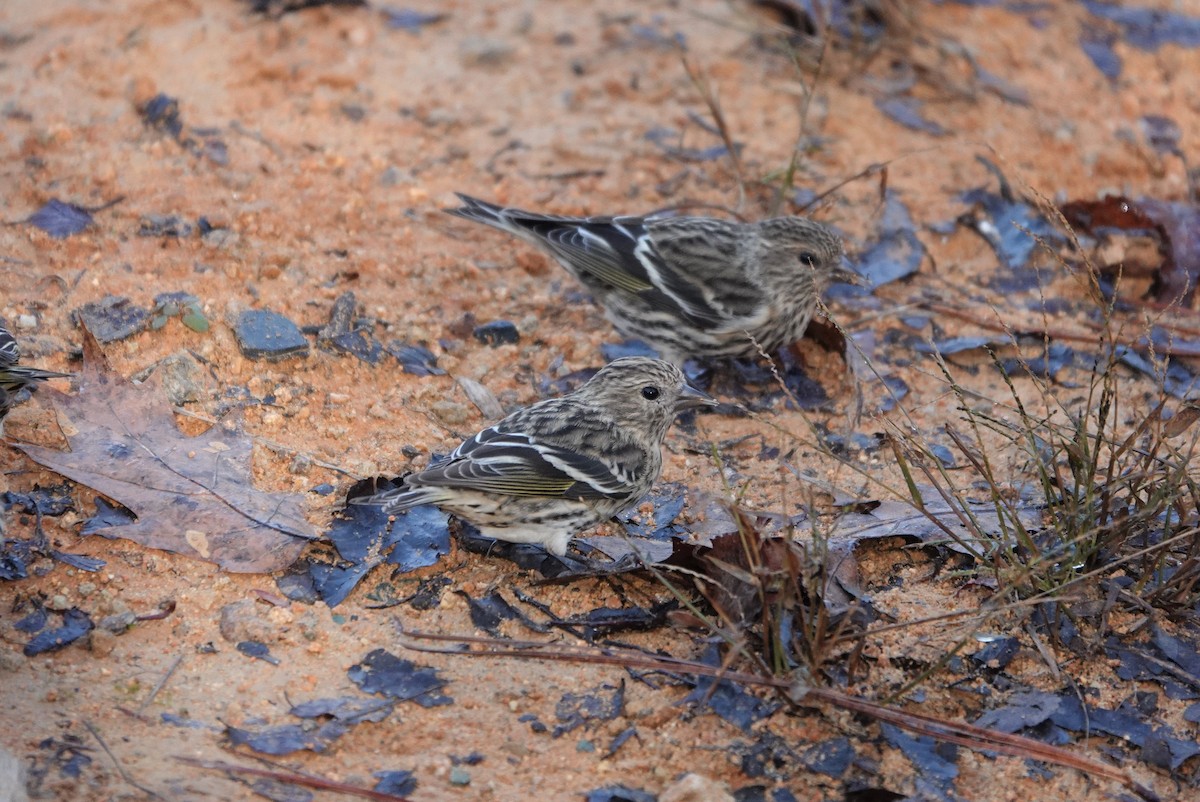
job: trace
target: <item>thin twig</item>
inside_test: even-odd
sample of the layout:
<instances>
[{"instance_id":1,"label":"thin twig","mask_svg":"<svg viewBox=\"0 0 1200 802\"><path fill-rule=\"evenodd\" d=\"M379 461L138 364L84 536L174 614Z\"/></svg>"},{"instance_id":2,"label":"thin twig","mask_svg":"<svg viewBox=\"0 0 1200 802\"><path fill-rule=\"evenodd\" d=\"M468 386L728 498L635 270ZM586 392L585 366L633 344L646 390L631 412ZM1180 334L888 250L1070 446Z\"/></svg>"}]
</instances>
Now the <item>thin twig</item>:
<instances>
[{"instance_id":1,"label":"thin twig","mask_svg":"<svg viewBox=\"0 0 1200 802\"><path fill-rule=\"evenodd\" d=\"M209 761L183 756L175 756L175 760L185 764L205 769L268 779L284 783L385 802L409 802L409 798L339 782L308 774L284 771L275 771L221 761Z\"/></svg>"},{"instance_id":2,"label":"thin twig","mask_svg":"<svg viewBox=\"0 0 1200 802\"><path fill-rule=\"evenodd\" d=\"M727 151L737 180L739 193L738 209L744 208L746 196L745 175L737 145L733 138L722 109L711 84L704 80L693 67L685 55L681 55L682 66L696 89L701 95L712 116Z\"/></svg>"},{"instance_id":3,"label":"thin twig","mask_svg":"<svg viewBox=\"0 0 1200 802\"><path fill-rule=\"evenodd\" d=\"M930 311L964 320L986 330L1001 332L1020 338L1048 338L1052 340L1095 344L1101 335L1099 331L1076 333L1058 329L1014 329L1004 323L991 321L980 315L977 310L962 309L932 301L921 301L914 304ZM1148 339L1141 338L1119 344L1144 355L1155 352L1161 355L1189 357L1200 357L1200 346L1190 341L1180 342L1171 340L1167 342L1156 344ZM1163 324L1165 328L1174 331L1179 330L1169 324Z\"/></svg>"},{"instance_id":4,"label":"thin twig","mask_svg":"<svg viewBox=\"0 0 1200 802\"><path fill-rule=\"evenodd\" d=\"M136 712L140 716L143 712L153 701L173 675L183 660L184 654L180 653L171 664L164 675L156 685L149 696L138 707Z\"/></svg>"},{"instance_id":5,"label":"thin twig","mask_svg":"<svg viewBox=\"0 0 1200 802\"><path fill-rule=\"evenodd\" d=\"M259 132L251 130L246 127L238 120L234 120L230 122L230 129L241 135L251 139L263 145L269 150L278 158L284 158L285 154L279 146Z\"/></svg>"},{"instance_id":6,"label":"thin twig","mask_svg":"<svg viewBox=\"0 0 1200 802\"><path fill-rule=\"evenodd\" d=\"M153 798L167 802L166 798L150 788L137 782L127 771L108 746L95 726L88 719L83 719L83 724L112 761L116 769L126 783L134 787Z\"/></svg>"},{"instance_id":7,"label":"thin twig","mask_svg":"<svg viewBox=\"0 0 1200 802\"><path fill-rule=\"evenodd\" d=\"M403 630L401 645L412 650L457 654L474 657L514 657L522 659L562 660L652 670L680 672L723 679L744 684L776 689L794 703L822 702L838 708L858 712L914 732L971 749L991 751L1022 758L1031 758L1082 771L1120 783L1143 799L1156 802L1159 797L1115 767L1027 737L897 709L831 689L807 686L788 678L734 671L722 666L712 666L685 659L653 656L611 649L601 650L564 646L545 642L509 641L483 637L455 636L409 630ZM436 647L420 644L416 640L448 642L454 646ZM480 650L469 649L470 645L485 647Z\"/></svg>"}]
</instances>

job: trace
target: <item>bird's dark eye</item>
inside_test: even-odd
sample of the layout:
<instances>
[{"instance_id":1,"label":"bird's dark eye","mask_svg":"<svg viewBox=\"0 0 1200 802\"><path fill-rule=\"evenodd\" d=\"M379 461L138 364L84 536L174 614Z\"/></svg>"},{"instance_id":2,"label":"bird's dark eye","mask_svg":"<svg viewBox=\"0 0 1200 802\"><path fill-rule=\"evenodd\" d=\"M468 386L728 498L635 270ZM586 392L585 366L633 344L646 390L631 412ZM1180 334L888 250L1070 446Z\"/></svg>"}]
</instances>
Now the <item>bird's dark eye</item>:
<instances>
[{"instance_id":1,"label":"bird's dark eye","mask_svg":"<svg viewBox=\"0 0 1200 802\"><path fill-rule=\"evenodd\" d=\"M641 397L652 401L660 397L660 388L653 386L646 386L641 389Z\"/></svg>"},{"instance_id":2,"label":"bird's dark eye","mask_svg":"<svg viewBox=\"0 0 1200 802\"><path fill-rule=\"evenodd\" d=\"M799 261L811 268L816 266L817 258L813 253L806 251L799 253Z\"/></svg>"}]
</instances>

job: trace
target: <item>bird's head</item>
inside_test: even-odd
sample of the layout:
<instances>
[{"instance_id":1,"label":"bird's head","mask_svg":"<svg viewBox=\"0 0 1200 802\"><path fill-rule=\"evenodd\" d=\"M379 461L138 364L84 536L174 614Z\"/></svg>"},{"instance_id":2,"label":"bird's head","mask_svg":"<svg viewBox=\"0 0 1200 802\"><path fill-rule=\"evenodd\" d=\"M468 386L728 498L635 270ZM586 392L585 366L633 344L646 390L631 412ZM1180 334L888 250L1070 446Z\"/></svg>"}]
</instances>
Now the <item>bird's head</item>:
<instances>
[{"instance_id":1,"label":"bird's head","mask_svg":"<svg viewBox=\"0 0 1200 802\"><path fill-rule=\"evenodd\" d=\"M811 280L818 293L823 292L829 285L839 282L862 284L863 278L851 268L845 257L841 239L826 226L816 221L799 217L780 217L762 221L755 226L758 235L756 258L768 287L788 288L798 279L806 282Z\"/></svg>"},{"instance_id":2,"label":"bird's head","mask_svg":"<svg viewBox=\"0 0 1200 802\"><path fill-rule=\"evenodd\" d=\"M677 414L692 408L715 405L716 401L706 394L690 386L681 370L670 362L643 357L628 357L615 360L603 368L577 392L585 400L605 410L623 430L639 434L659 446Z\"/></svg>"}]
</instances>

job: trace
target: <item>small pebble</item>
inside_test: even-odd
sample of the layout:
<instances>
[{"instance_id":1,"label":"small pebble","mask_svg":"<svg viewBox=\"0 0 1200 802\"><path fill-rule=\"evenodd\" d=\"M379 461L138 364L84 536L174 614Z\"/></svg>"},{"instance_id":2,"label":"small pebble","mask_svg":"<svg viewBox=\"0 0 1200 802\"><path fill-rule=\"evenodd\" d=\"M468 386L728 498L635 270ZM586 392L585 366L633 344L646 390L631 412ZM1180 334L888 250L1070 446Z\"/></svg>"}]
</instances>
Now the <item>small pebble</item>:
<instances>
[{"instance_id":1,"label":"small pebble","mask_svg":"<svg viewBox=\"0 0 1200 802\"><path fill-rule=\"evenodd\" d=\"M478 37L465 37L459 45L459 58L464 67L485 67L494 68L511 62L515 53L515 48L510 44L501 40Z\"/></svg>"},{"instance_id":2,"label":"small pebble","mask_svg":"<svg viewBox=\"0 0 1200 802\"><path fill-rule=\"evenodd\" d=\"M506 320L498 320L476 327L473 332L475 339L482 343L495 347L504 344L515 344L519 342L520 336L516 325Z\"/></svg>"},{"instance_id":3,"label":"small pebble","mask_svg":"<svg viewBox=\"0 0 1200 802\"><path fill-rule=\"evenodd\" d=\"M451 784L458 786L464 786L469 785L471 780L470 773L460 766L455 766L450 770L449 777Z\"/></svg>"},{"instance_id":4,"label":"small pebble","mask_svg":"<svg viewBox=\"0 0 1200 802\"><path fill-rule=\"evenodd\" d=\"M73 311L73 318L84 326L102 343L109 343L127 338L142 331L146 326L150 317L149 311L132 303L128 298L109 295L98 301L86 304Z\"/></svg>"},{"instance_id":5,"label":"small pebble","mask_svg":"<svg viewBox=\"0 0 1200 802\"><path fill-rule=\"evenodd\" d=\"M139 221L138 235L144 237L183 238L190 237L195 230L192 224L175 215L148 214L141 217Z\"/></svg>"},{"instance_id":6,"label":"small pebble","mask_svg":"<svg viewBox=\"0 0 1200 802\"><path fill-rule=\"evenodd\" d=\"M99 621L98 626L98 630L107 632L116 635L124 634L137 620L136 616L131 612L124 612L106 616Z\"/></svg>"},{"instance_id":7,"label":"small pebble","mask_svg":"<svg viewBox=\"0 0 1200 802\"><path fill-rule=\"evenodd\" d=\"M207 395L206 382L206 373L198 361L185 349L165 358L158 363L158 370L164 391L171 404L178 406L199 401Z\"/></svg>"},{"instance_id":8,"label":"small pebble","mask_svg":"<svg viewBox=\"0 0 1200 802\"><path fill-rule=\"evenodd\" d=\"M660 802L736 802L724 784L705 776L688 772L663 791L659 798Z\"/></svg>"},{"instance_id":9,"label":"small pebble","mask_svg":"<svg viewBox=\"0 0 1200 802\"><path fill-rule=\"evenodd\" d=\"M309 349L308 341L293 322L284 316L270 310L247 310L240 315L235 326L235 335L243 355L248 358L276 361L295 356L307 356Z\"/></svg>"},{"instance_id":10,"label":"small pebble","mask_svg":"<svg viewBox=\"0 0 1200 802\"><path fill-rule=\"evenodd\" d=\"M259 605L252 599L245 599L225 605L221 610L219 618L219 631L224 639L233 643L252 641L265 643L277 640L278 634L275 625L261 614Z\"/></svg>"},{"instance_id":11,"label":"small pebble","mask_svg":"<svg viewBox=\"0 0 1200 802\"><path fill-rule=\"evenodd\" d=\"M239 235L233 230L226 228L214 228L202 234L202 240L205 245L215 248L229 249L236 245L239 239Z\"/></svg>"},{"instance_id":12,"label":"small pebble","mask_svg":"<svg viewBox=\"0 0 1200 802\"><path fill-rule=\"evenodd\" d=\"M470 419L470 412L468 407L461 403L449 400L438 400L431 405L432 411L442 423L452 426L462 425Z\"/></svg>"},{"instance_id":13,"label":"small pebble","mask_svg":"<svg viewBox=\"0 0 1200 802\"><path fill-rule=\"evenodd\" d=\"M103 658L109 656L112 652L116 644L116 636L111 632L101 629L97 629L90 633L89 645L93 655L98 658Z\"/></svg>"}]
</instances>

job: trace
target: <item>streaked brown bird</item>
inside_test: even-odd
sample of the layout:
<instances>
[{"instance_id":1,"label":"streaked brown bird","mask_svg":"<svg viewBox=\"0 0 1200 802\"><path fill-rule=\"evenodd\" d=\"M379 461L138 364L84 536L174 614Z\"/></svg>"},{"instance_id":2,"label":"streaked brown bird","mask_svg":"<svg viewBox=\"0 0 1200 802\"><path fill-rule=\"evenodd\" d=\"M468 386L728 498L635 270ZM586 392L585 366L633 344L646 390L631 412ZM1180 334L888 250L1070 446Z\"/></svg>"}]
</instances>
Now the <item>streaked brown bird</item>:
<instances>
[{"instance_id":1,"label":"streaked brown bird","mask_svg":"<svg viewBox=\"0 0 1200 802\"><path fill-rule=\"evenodd\" d=\"M688 385L681 371L671 363L639 356L614 360L578 389L561 397L544 400L512 414L462 443L445 459L403 479L403 486L371 497L352 499L352 503L382 505L389 514L427 503L474 525L485 535L510 542L540 544L552 554L563 556L573 535L610 518L642 498L661 474L661 446L676 415L685 410L716 403L712 398Z\"/></svg>"},{"instance_id":2,"label":"streaked brown bird","mask_svg":"<svg viewBox=\"0 0 1200 802\"><path fill-rule=\"evenodd\" d=\"M18 343L6 327L0 321L0 435L3 434L4 420L12 407L22 399L18 395L27 388L31 388L41 381L53 378L69 378L70 374L38 369L19 365L20 351Z\"/></svg>"},{"instance_id":3,"label":"streaked brown bird","mask_svg":"<svg viewBox=\"0 0 1200 802\"><path fill-rule=\"evenodd\" d=\"M834 282L863 283L845 261L841 240L822 223L802 217L780 217L749 224L704 217L661 218L624 216L580 218L539 214L500 206L459 193L464 206L444 211L512 233L549 253L589 289L620 334L640 340L656 349L663 358L679 364L688 357L754 357L762 347L768 353L797 341L803 335L825 290Z\"/></svg>"}]
</instances>

